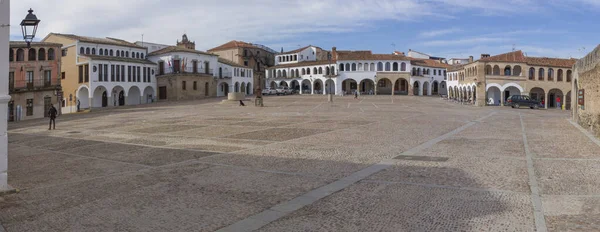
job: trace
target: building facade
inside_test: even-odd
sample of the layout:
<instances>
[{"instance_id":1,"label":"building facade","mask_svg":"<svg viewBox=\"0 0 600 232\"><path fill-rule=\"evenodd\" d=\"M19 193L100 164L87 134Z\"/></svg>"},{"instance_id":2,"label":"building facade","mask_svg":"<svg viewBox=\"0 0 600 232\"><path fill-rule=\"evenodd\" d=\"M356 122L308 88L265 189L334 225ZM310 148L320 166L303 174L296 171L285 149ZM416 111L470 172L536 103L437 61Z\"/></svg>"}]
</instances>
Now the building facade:
<instances>
[{"instance_id":1,"label":"building facade","mask_svg":"<svg viewBox=\"0 0 600 232\"><path fill-rule=\"evenodd\" d=\"M25 42L11 42L9 50L9 60L10 64L8 74L9 92L11 96L11 100L8 104L8 121L17 121L38 118L48 117L47 113L53 104L60 111L60 103L62 103L61 74L61 44L51 43L40 43L32 42L29 48Z\"/></svg>"},{"instance_id":2,"label":"building facade","mask_svg":"<svg viewBox=\"0 0 600 232\"><path fill-rule=\"evenodd\" d=\"M267 85L273 88L281 86L287 86L302 94L325 94L329 93L339 95L357 93L364 94L387 94L394 95L398 94L413 95L438 95L446 92L445 73L448 65L432 59L414 58L404 56L399 53L393 54L374 54L370 51L338 51L334 46L330 52L315 46L308 46L303 48L275 55L275 66L267 69Z\"/></svg>"},{"instance_id":3,"label":"building facade","mask_svg":"<svg viewBox=\"0 0 600 232\"><path fill-rule=\"evenodd\" d=\"M241 41L236 41L234 40L208 50L208 52L216 54L221 58L232 62L236 64L235 67L241 67L253 69L253 83L259 84L259 86L254 86L252 92L256 87L264 88L266 69L275 65L274 61L275 61L274 57L277 52L263 45L253 44Z\"/></svg>"},{"instance_id":4,"label":"building facade","mask_svg":"<svg viewBox=\"0 0 600 232\"><path fill-rule=\"evenodd\" d=\"M573 110L573 120L579 123L583 127L587 129L588 128L595 133L595 135L600 137L600 53L600 44L592 51L582 58L577 61L573 67L573 81L571 87L571 98L574 99L572 110Z\"/></svg>"},{"instance_id":5,"label":"building facade","mask_svg":"<svg viewBox=\"0 0 600 232\"><path fill-rule=\"evenodd\" d=\"M557 99L569 110L571 106L571 84L573 77L572 67L577 59L564 59L540 57L528 57L520 50L493 56L483 54L479 60L452 68L447 75L450 98L466 101L470 98L477 106L492 105L504 105L505 100L512 95L528 95L534 99L544 102L545 108L553 108L557 106Z\"/></svg>"},{"instance_id":6,"label":"building facade","mask_svg":"<svg viewBox=\"0 0 600 232\"><path fill-rule=\"evenodd\" d=\"M67 114L78 110L129 105L146 104L155 101L156 93L156 80L155 76L156 64L146 59L147 49L130 42L113 38L98 38L66 34L50 33L43 41L63 44L62 51L61 79L64 97L62 112Z\"/></svg>"},{"instance_id":7,"label":"building facade","mask_svg":"<svg viewBox=\"0 0 600 232\"><path fill-rule=\"evenodd\" d=\"M158 64L157 75L157 83L159 100L189 100L206 98L227 96L227 93L234 92L241 92L252 95L253 77L252 69L243 66L221 58L214 54L185 48L176 46L171 46L148 54L148 59Z\"/></svg>"}]
</instances>

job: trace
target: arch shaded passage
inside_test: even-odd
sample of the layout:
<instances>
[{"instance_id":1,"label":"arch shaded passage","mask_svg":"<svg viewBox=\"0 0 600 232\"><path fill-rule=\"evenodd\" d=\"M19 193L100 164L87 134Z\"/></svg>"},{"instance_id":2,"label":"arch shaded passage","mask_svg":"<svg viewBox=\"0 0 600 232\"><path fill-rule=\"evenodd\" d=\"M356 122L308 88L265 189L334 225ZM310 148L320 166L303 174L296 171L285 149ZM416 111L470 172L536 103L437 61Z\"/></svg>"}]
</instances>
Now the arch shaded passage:
<instances>
[{"instance_id":1,"label":"arch shaded passage","mask_svg":"<svg viewBox=\"0 0 600 232\"><path fill-rule=\"evenodd\" d=\"M76 95L76 100L75 105L79 104L80 108L81 109L85 109L90 108L89 101L89 90L87 87L83 87L79 89Z\"/></svg>"},{"instance_id":2,"label":"arch shaded passage","mask_svg":"<svg viewBox=\"0 0 600 232\"><path fill-rule=\"evenodd\" d=\"M409 91L409 85L407 80L403 78L399 78L395 83L395 87L394 90L395 90L394 94L404 95L408 95Z\"/></svg>"},{"instance_id":3,"label":"arch shaded passage","mask_svg":"<svg viewBox=\"0 0 600 232\"><path fill-rule=\"evenodd\" d=\"M352 79L347 79L342 82L342 92L344 92L344 94L353 94L355 90L356 91L358 86L356 81Z\"/></svg>"},{"instance_id":4,"label":"arch shaded passage","mask_svg":"<svg viewBox=\"0 0 600 232\"><path fill-rule=\"evenodd\" d=\"M380 78L377 82L377 94L392 94L393 89L392 88L392 82L387 78Z\"/></svg>"},{"instance_id":5,"label":"arch shaded passage","mask_svg":"<svg viewBox=\"0 0 600 232\"><path fill-rule=\"evenodd\" d=\"M304 94L311 94L312 92L312 85L310 81L311 80L305 79L300 83L301 85L301 93Z\"/></svg>"},{"instance_id":6,"label":"arch shaded passage","mask_svg":"<svg viewBox=\"0 0 600 232\"><path fill-rule=\"evenodd\" d=\"M487 101L487 105L498 106L501 104L501 92L499 88L495 86L488 87L486 100Z\"/></svg>"},{"instance_id":7,"label":"arch shaded passage","mask_svg":"<svg viewBox=\"0 0 600 232\"><path fill-rule=\"evenodd\" d=\"M136 86L133 86L129 89L126 104L129 105L136 105L141 104L140 99L141 101L141 93L140 89Z\"/></svg>"},{"instance_id":8,"label":"arch shaded passage","mask_svg":"<svg viewBox=\"0 0 600 232\"><path fill-rule=\"evenodd\" d=\"M417 81L416 80L413 84L413 95L419 95L420 91L419 92L420 87L420 83Z\"/></svg>"},{"instance_id":9,"label":"arch shaded passage","mask_svg":"<svg viewBox=\"0 0 600 232\"><path fill-rule=\"evenodd\" d=\"M336 90L335 92L336 87L335 89L335 82L331 79L327 79L329 80L326 80L325 84L325 88L326 94L335 94Z\"/></svg>"},{"instance_id":10,"label":"arch shaded passage","mask_svg":"<svg viewBox=\"0 0 600 232\"><path fill-rule=\"evenodd\" d=\"M363 79L359 84L359 92L362 94L367 94L371 95L374 94L375 88L375 84L373 80L369 79Z\"/></svg>"},{"instance_id":11,"label":"arch shaded passage","mask_svg":"<svg viewBox=\"0 0 600 232\"><path fill-rule=\"evenodd\" d=\"M552 89L548 91L548 98L547 102L548 108L557 108L562 107L562 105L564 102L564 96L563 92L559 89ZM560 104L558 104L559 102L560 100Z\"/></svg>"}]
</instances>

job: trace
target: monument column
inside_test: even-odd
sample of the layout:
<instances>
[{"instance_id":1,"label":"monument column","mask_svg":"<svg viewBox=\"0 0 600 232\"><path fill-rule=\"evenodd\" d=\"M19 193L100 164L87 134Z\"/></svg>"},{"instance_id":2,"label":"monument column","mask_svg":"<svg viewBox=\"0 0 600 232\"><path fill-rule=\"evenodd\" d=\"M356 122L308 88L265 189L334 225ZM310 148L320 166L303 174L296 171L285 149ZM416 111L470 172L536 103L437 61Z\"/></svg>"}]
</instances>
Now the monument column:
<instances>
[{"instance_id":1,"label":"monument column","mask_svg":"<svg viewBox=\"0 0 600 232\"><path fill-rule=\"evenodd\" d=\"M2 0L0 3L0 55L0 75L0 92L0 192L4 192L13 190L7 183L8 176L8 158L7 123L8 103L11 98L8 91L8 83L9 61L7 55L3 54L9 54L10 14L10 0ZM17 25L16 21L14 24Z\"/></svg>"}]
</instances>

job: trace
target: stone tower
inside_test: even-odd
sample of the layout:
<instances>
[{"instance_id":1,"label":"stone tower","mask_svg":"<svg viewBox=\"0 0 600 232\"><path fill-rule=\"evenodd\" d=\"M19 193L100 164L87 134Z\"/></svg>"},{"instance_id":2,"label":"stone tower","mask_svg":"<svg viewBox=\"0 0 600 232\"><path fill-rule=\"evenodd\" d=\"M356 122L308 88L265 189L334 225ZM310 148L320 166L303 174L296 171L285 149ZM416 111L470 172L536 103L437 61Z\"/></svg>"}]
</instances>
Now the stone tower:
<instances>
[{"instance_id":1,"label":"stone tower","mask_svg":"<svg viewBox=\"0 0 600 232\"><path fill-rule=\"evenodd\" d=\"M195 41L193 42L189 41L187 35L185 34L183 34L181 42L179 41L177 41L177 47L181 47L189 49L195 50Z\"/></svg>"}]
</instances>

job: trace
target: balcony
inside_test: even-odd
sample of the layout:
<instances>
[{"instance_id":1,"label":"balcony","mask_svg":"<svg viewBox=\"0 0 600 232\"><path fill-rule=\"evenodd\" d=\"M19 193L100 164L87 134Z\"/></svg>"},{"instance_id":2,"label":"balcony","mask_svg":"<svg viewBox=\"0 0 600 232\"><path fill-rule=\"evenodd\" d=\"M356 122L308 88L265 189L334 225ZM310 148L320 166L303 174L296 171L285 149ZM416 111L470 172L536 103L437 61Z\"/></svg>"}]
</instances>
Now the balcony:
<instances>
[{"instance_id":1,"label":"balcony","mask_svg":"<svg viewBox=\"0 0 600 232\"><path fill-rule=\"evenodd\" d=\"M54 82L52 82L48 80L39 79L35 79L32 81L28 81L22 80L11 82L9 82L9 90L11 93L16 92L35 91L54 90L61 87L57 80L54 80Z\"/></svg>"},{"instance_id":2,"label":"balcony","mask_svg":"<svg viewBox=\"0 0 600 232\"><path fill-rule=\"evenodd\" d=\"M231 71L227 71L229 72L221 72L218 76L218 78L222 79L226 79L234 77L233 76Z\"/></svg>"},{"instance_id":3,"label":"balcony","mask_svg":"<svg viewBox=\"0 0 600 232\"><path fill-rule=\"evenodd\" d=\"M179 68L170 67L165 69L163 74L162 74L156 70L157 75L156 76L168 75L179 74L200 74L213 75L213 69L207 69L201 68L195 69L192 67L186 67L185 69Z\"/></svg>"}]
</instances>

